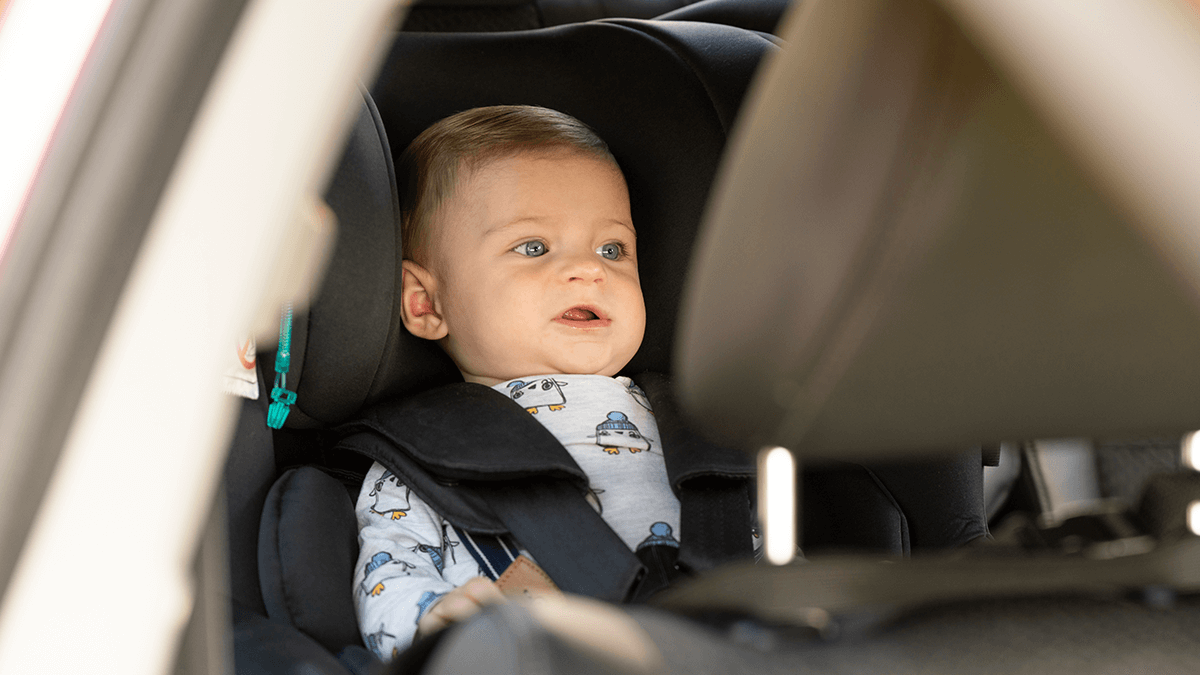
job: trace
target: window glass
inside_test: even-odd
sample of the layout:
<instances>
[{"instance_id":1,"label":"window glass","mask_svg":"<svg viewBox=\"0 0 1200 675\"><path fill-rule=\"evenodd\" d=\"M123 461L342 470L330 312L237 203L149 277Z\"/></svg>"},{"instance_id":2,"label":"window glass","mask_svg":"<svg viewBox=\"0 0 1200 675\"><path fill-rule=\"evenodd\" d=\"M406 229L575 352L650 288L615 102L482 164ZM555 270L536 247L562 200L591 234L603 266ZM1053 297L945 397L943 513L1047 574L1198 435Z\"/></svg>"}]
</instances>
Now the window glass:
<instances>
[{"instance_id":1,"label":"window glass","mask_svg":"<svg viewBox=\"0 0 1200 675\"><path fill-rule=\"evenodd\" d=\"M113 0L0 0L0 100L5 102L0 108L0 170L0 265L4 261L9 239L46 149L96 36Z\"/></svg>"}]
</instances>

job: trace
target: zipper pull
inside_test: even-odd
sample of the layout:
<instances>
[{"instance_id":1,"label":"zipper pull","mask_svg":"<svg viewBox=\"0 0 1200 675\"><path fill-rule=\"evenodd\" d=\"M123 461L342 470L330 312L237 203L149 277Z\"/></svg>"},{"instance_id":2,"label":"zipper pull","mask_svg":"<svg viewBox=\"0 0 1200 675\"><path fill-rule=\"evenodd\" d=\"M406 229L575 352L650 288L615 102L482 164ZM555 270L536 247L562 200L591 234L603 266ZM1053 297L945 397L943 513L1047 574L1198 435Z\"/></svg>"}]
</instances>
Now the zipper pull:
<instances>
[{"instance_id":1,"label":"zipper pull","mask_svg":"<svg viewBox=\"0 0 1200 675\"><path fill-rule=\"evenodd\" d=\"M297 397L296 393L287 389L287 375L290 368L290 353L293 315L291 302L284 307L281 318L278 347L275 360L275 375L274 384L271 394L272 402L269 407L267 423L270 428L279 429L283 426L290 412L290 407L296 403Z\"/></svg>"}]
</instances>

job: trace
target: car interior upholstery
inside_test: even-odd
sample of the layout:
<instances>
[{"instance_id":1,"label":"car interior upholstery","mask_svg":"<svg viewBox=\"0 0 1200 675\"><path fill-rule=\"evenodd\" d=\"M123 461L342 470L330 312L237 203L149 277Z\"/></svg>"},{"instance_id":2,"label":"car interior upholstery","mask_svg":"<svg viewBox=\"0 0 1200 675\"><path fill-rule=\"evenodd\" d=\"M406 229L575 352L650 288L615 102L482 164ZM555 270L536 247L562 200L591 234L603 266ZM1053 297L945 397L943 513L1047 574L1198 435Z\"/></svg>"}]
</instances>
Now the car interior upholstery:
<instances>
[{"instance_id":1,"label":"car interior upholstery","mask_svg":"<svg viewBox=\"0 0 1200 675\"><path fill-rule=\"evenodd\" d=\"M400 29L415 32L481 32L525 30L610 18L685 20L731 25L764 33L773 33L788 5L788 0L644 0L419 0L411 8Z\"/></svg>"}]
</instances>

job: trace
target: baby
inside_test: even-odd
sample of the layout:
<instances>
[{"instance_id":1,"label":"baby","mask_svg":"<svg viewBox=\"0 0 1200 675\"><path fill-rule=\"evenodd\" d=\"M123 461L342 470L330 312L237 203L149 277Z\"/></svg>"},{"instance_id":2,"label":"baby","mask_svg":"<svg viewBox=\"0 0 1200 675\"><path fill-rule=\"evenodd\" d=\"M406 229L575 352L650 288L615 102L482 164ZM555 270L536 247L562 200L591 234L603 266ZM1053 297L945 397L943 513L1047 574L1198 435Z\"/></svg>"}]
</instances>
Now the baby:
<instances>
[{"instance_id":1,"label":"baby","mask_svg":"<svg viewBox=\"0 0 1200 675\"><path fill-rule=\"evenodd\" d=\"M547 427L589 477L588 500L631 550L649 546L678 546L680 504L670 488L653 414L643 392L627 378L614 376L632 359L644 336L645 310L638 274L636 239L624 177L606 146L584 123L559 112L533 106L498 106L469 110L438 122L421 134L402 155L398 172L406 193L402 219L403 252L402 311L403 324L413 335L440 343L467 381L486 385L506 395ZM367 646L383 659L408 646L416 633L428 634L505 598L493 580L500 574L480 553L471 536L458 531L378 463L367 474L357 504L361 551L355 581L359 623Z\"/></svg>"}]
</instances>

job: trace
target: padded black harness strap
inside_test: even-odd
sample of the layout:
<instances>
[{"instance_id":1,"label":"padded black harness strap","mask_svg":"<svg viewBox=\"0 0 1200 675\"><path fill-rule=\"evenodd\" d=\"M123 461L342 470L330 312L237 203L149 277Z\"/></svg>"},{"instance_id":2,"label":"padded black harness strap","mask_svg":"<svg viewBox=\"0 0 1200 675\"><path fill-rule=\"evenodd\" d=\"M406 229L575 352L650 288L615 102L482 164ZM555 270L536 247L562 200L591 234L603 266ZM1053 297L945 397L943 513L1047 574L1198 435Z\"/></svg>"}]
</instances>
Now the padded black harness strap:
<instances>
[{"instance_id":1,"label":"padded black harness strap","mask_svg":"<svg viewBox=\"0 0 1200 675\"><path fill-rule=\"evenodd\" d=\"M648 373L636 378L652 404L662 441L668 477L681 505L680 552L644 584L639 584L648 569L586 501L587 477L554 436L507 396L482 385L458 383L378 406L342 430L353 433L338 446L365 454L390 469L456 527L475 532L511 535L563 590L617 602L647 597L683 571L700 571L752 555L749 481L754 471L748 457L693 434L681 418L666 376Z\"/></svg>"},{"instance_id":2,"label":"padded black harness strap","mask_svg":"<svg viewBox=\"0 0 1200 675\"><path fill-rule=\"evenodd\" d=\"M481 384L460 382L430 390L408 398L392 400L369 409L360 419L339 427L342 432L373 431L444 481L469 481L494 482L536 475L549 475L586 485L587 476L552 434L507 396Z\"/></svg>"},{"instance_id":3,"label":"padded black harness strap","mask_svg":"<svg viewBox=\"0 0 1200 675\"><path fill-rule=\"evenodd\" d=\"M536 558L538 564L562 590L613 602L622 602L629 598L646 569L634 554L603 520L574 486L560 480L532 478L500 484L479 484L478 492L508 528L513 537Z\"/></svg>"},{"instance_id":4,"label":"padded black harness strap","mask_svg":"<svg viewBox=\"0 0 1200 675\"><path fill-rule=\"evenodd\" d=\"M470 508L473 517L489 516L527 550L562 590L616 602L626 600L646 570L639 560L585 499L586 476L550 432L508 397L480 384L458 383L376 407L357 422L344 426L345 432L370 431L403 453L390 452L378 443L348 438L340 447L363 452L410 482L409 486L457 527L496 532L495 523L479 529L480 522L455 522L455 515L464 512L463 506L476 499L482 500L491 514ZM424 490L430 482L416 477L418 468L433 474L437 488Z\"/></svg>"},{"instance_id":5,"label":"padded black harness strap","mask_svg":"<svg viewBox=\"0 0 1200 675\"><path fill-rule=\"evenodd\" d=\"M748 483L753 474L753 466L746 455L715 444L696 434L686 425L672 393L669 378L658 373L644 373L636 378L651 403L663 444L668 474L681 505L681 541L678 562L686 571L697 572L713 568L725 563L750 557L753 551L751 506Z\"/></svg>"}]
</instances>

